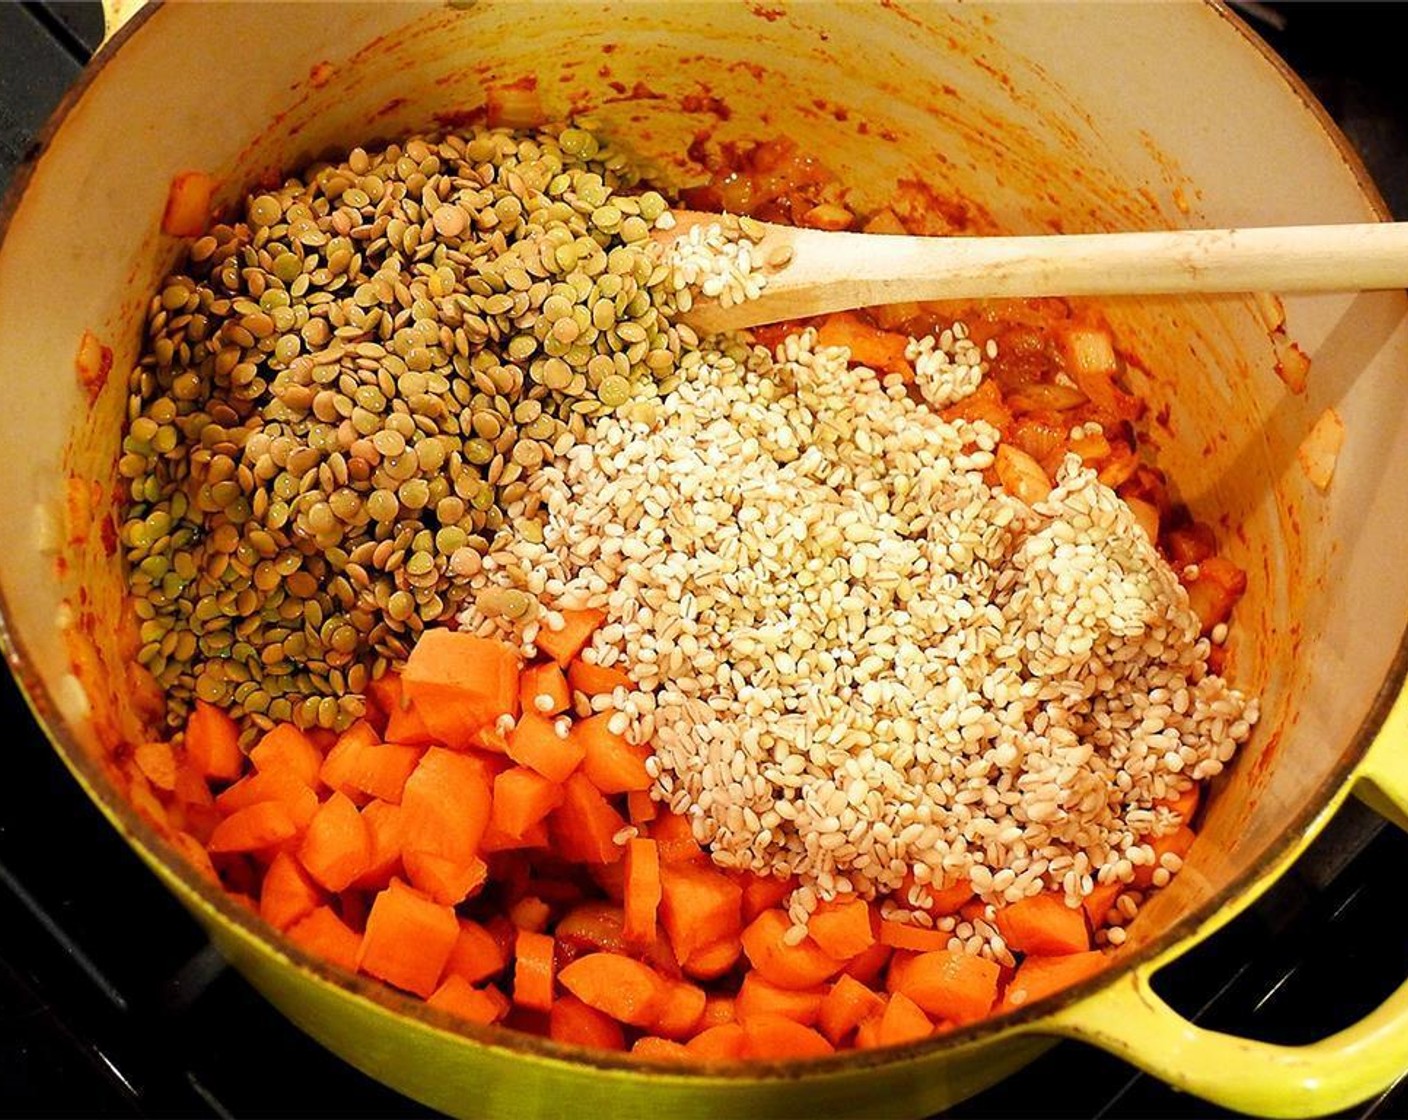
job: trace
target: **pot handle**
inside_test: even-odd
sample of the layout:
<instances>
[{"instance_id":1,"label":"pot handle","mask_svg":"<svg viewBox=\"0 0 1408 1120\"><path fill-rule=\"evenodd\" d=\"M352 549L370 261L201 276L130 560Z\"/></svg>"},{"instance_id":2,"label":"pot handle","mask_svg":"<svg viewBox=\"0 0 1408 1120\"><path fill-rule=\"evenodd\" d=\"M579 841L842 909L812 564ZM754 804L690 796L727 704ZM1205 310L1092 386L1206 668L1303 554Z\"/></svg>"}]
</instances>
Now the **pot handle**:
<instances>
[{"instance_id":1,"label":"pot handle","mask_svg":"<svg viewBox=\"0 0 1408 1120\"><path fill-rule=\"evenodd\" d=\"M104 18L104 27L103 46L111 41L118 32L144 4L147 0L100 0Z\"/></svg>"},{"instance_id":2,"label":"pot handle","mask_svg":"<svg viewBox=\"0 0 1408 1120\"><path fill-rule=\"evenodd\" d=\"M1219 928L1223 919L1215 919L1164 956L1130 972L1108 988L1057 1013L1037 1028L1095 1045L1181 1089L1225 1107L1264 1117L1316 1117L1355 1106L1389 1087L1408 1070L1408 981L1399 987L1378 1008L1348 1028L1308 1046L1282 1046L1199 1028L1172 1008L1153 991L1149 980L1158 969ZM1408 692L1402 693L1352 781L1355 795L1395 824L1408 831ZM1295 852L1264 881L1268 884L1295 863Z\"/></svg>"}]
</instances>

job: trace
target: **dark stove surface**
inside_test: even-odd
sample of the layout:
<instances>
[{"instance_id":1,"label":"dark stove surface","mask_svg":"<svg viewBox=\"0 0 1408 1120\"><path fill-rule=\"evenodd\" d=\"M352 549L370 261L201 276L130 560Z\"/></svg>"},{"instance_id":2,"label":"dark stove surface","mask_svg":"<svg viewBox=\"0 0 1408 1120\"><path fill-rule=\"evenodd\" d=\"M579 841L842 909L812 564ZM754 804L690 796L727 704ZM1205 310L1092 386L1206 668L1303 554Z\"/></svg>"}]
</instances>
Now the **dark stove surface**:
<instances>
[{"instance_id":1,"label":"dark stove surface","mask_svg":"<svg viewBox=\"0 0 1408 1120\"><path fill-rule=\"evenodd\" d=\"M7 672L0 675L0 721L8 764L7 795L0 798L0 1115L259 1117L267 1116L398 1117L430 1115L425 1109L361 1075L293 1028L215 955L194 923L115 835L46 745ZM1159 994L1205 1027L1288 1044L1311 1042L1347 1025L1373 1007L1408 973L1408 939L1392 918L1401 900L1401 870L1408 862L1408 838L1350 805L1289 877L1221 934L1158 977ZM1408 82L1403 76L1396 4L1292 3L1243 6L1243 12L1307 82L1359 148L1397 217L1408 217ZM1229 1113L1182 1094L1090 1048L1063 1042L1022 1072L950 1111L952 1117L1220 1117ZM102 23L97 3L0 3L0 188L39 127L100 40ZM1408 1117L1408 1092L1390 1091L1345 1116Z\"/></svg>"}]
</instances>

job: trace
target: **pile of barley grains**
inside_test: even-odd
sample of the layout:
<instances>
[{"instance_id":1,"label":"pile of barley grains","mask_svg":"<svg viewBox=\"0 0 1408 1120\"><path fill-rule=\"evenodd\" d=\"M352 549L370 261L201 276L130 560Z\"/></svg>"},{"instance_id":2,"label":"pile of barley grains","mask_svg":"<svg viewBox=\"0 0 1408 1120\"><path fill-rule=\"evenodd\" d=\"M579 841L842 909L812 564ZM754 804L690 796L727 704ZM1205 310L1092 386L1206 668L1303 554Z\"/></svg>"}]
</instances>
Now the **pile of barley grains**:
<instances>
[{"instance_id":1,"label":"pile of barley grains","mask_svg":"<svg viewBox=\"0 0 1408 1120\"><path fill-rule=\"evenodd\" d=\"M1155 856L1149 842L1182 823L1161 801L1222 770L1257 718L1257 703L1207 671L1208 648L1181 584L1118 497L1069 455L1048 498L1031 506L984 480L1000 436L985 423L949 422L909 397L901 380L847 365L845 350L815 348L812 331L786 338L776 355L732 341L681 356L679 386L659 401L652 420L603 416L588 437L538 473L529 489L548 511L541 542L499 538L474 581L480 589L522 589L547 607L535 625L560 625L555 610L599 606L609 616L585 656L627 668L638 690L597 701L624 710L638 741L652 743L656 796L689 817L718 865L801 877L790 904L797 937L818 900L840 894L887 895L910 875L919 886L969 880L990 906L1056 888L1074 905L1100 881L1128 881ZM953 400L979 383L983 356L958 326L916 346L932 400ZM959 947L1011 959L991 926L940 920ZM470 603L460 618L466 627L530 642L535 634ZM888 909L900 919L932 926L917 889Z\"/></svg>"}]
</instances>

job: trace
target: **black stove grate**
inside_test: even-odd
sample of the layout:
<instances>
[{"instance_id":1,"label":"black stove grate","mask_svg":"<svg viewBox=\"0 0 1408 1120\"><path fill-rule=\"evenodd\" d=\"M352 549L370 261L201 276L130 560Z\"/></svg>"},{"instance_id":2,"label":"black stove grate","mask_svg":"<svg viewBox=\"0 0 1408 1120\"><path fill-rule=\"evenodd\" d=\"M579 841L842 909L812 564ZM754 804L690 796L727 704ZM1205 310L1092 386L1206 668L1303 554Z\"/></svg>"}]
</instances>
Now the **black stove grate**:
<instances>
[{"instance_id":1,"label":"black stove grate","mask_svg":"<svg viewBox=\"0 0 1408 1120\"><path fill-rule=\"evenodd\" d=\"M101 817L47 746L7 673L0 677L0 727L6 728L7 795L0 799L0 1115L428 1117L427 1110L361 1075L296 1030L215 955L200 930ZM1353 804L1343 811L1292 874L1220 935L1159 975L1160 994L1203 1026L1289 1044L1307 1042L1341 1028L1377 1004L1408 972L1408 941L1391 918L1401 897L1399 870L1408 862L1408 839ZM1396 214L1408 217L1408 85L1399 78L1394 5L1299 3L1244 6L1249 16L1283 21L1258 28L1304 78L1360 149ZM1231 1114L1178 1092L1091 1048L1063 1042L1020 1073L951 1110L952 1117L1219 1117ZM23 156L38 128L101 39L101 14L96 3L10 3L0 0L0 187ZM1396 1087L1344 1116L1408 1118L1408 1093Z\"/></svg>"}]
</instances>

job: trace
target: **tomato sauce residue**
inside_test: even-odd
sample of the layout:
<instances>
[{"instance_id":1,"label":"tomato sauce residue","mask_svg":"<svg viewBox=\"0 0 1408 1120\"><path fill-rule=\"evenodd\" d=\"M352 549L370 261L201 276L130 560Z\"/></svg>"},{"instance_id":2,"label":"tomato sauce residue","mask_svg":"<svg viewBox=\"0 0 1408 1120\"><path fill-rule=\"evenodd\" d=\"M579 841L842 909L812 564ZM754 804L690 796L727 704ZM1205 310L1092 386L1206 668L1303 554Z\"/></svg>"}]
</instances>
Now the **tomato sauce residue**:
<instances>
[{"instance_id":1,"label":"tomato sauce residue","mask_svg":"<svg viewBox=\"0 0 1408 1120\"><path fill-rule=\"evenodd\" d=\"M401 97L396 97L391 99L370 115L369 119L375 121L394 113L408 103L408 99Z\"/></svg>"},{"instance_id":2,"label":"tomato sauce residue","mask_svg":"<svg viewBox=\"0 0 1408 1120\"><path fill-rule=\"evenodd\" d=\"M113 353L110 347L101 343L91 331L85 331L82 337L76 358L75 365L80 385L84 388L90 404L96 399L106 382L113 365Z\"/></svg>"},{"instance_id":3,"label":"tomato sauce residue","mask_svg":"<svg viewBox=\"0 0 1408 1120\"><path fill-rule=\"evenodd\" d=\"M611 81L608 87L617 93L616 97L602 99L604 103L614 103L624 101L652 100L661 101L666 100L666 95L652 89L641 81L637 81L631 88L618 81Z\"/></svg>"},{"instance_id":4,"label":"tomato sauce residue","mask_svg":"<svg viewBox=\"0 0 1408 1120\"><path fill-rule=\"evenodd\" d=\"M471 108L450 110L434 113L433 118L437 125L450 130L470 129L485 122L487 115L487 105L481 105Z\"/></svg>"},{"instance_id":5,"label":"tomato sauce residue","mask_svg":"<svg viewBox=\"0 0 1408 1120\"><path fill-rule=\"evenodd\" d=\"M705 91L696 93L687 94L681 99L680 106L681 110L687 113L705 113L713 115L723 122L731 118L732 112L724 101L716 96Z\"/></svg>"}]
</instances>

